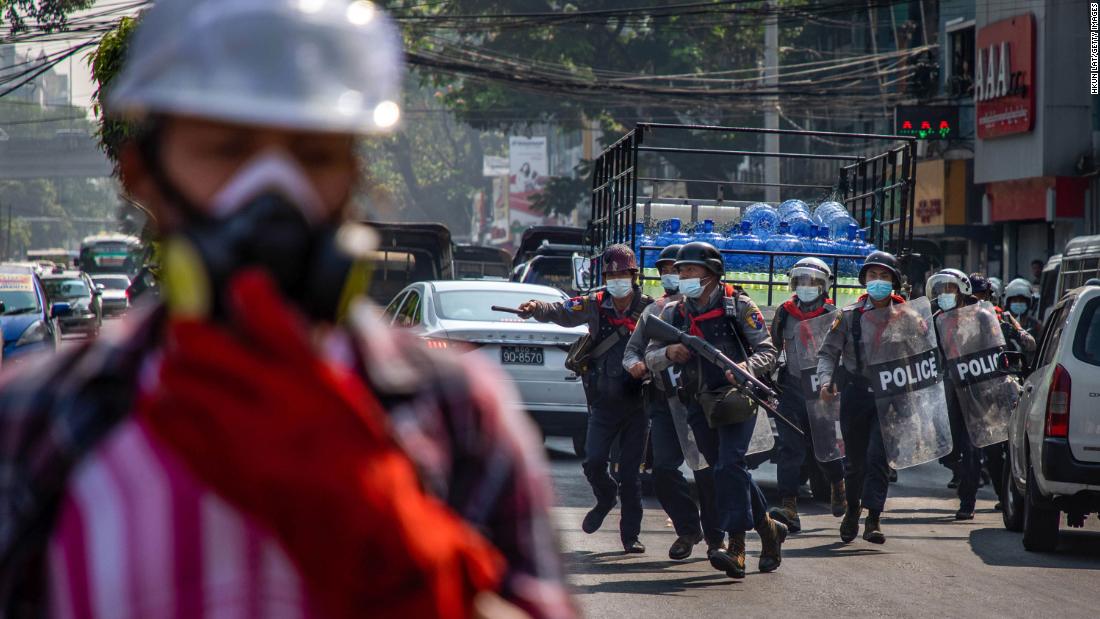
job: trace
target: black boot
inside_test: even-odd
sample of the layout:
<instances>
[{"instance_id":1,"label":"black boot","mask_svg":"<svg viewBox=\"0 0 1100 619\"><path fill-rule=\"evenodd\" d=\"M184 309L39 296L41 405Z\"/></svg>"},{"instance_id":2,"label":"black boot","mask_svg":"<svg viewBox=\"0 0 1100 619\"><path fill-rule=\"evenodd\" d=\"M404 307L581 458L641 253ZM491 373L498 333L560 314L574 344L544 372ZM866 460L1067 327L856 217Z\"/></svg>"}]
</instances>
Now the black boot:
<instances>
[{"instance_id":1,"label":"black boot","mask_svg":"<svg viewBox=\"0 0 1100 619\"><path fill-rule=\"evenodd\" d=\"M790 533L797 533L801 530L800 519L797 510L797 497L783 497L781 500L781 507L774 507L769 510L768 515L773 519L787 526Z\"/></svg>"},{"instance_id":2,"label":"black boot","mask_svg":"<svg viewBox=\"0 0 1100 619\"><path fill-rule=\"evenodd\" d=\"M683 536L679 536L671 546L668 553L669 558L673 560L684 560L691 556L694 546L704 539L701 532L693 535Z\"/></svg>"},{"instance_id":3,"label":"black boot","mask_svg":"<svg viewBox=\"0 0 1100 619\"><path fill-rule=\"evenodd\" d=\"M878 544L884 544L886 540L886 536L882 533L880 523L880 511L876 510L868 510L868 515L865 521L863 539L871 543Z\"/></svg>"},{"instance_id":4,"label":"black boot","mask_svg":"<svg viewBox=\"0 0 1100 619\"><path fill-rule=\"evenodd\" d=\"M646 552L646 548L636 537L632 540L623 541L624 552L628 554L641 554Z\"/></svg>"},{"instance_id":5,"label":"black boot","mask_svg":"<svg viewBox=\"0 0 1100 619\"><path fill-rule=\"evenodd\" d=\"M844 479L836 482L831 485L831 509L833 517L842 517L847 510L846 487Z\"/></svg>"},{"instance_id":6,"label":"black boot","mask_svg":"<svg viewBox=\"0 0 1100 619\"><path fill-rule=\"evenodd\" d=\"M607 515L615 505L615 500L605 504L599 503L588 512L584 518L582 524L582 530L587 534L591 534L598 531Z\"/></svg>"},{"instance_id":7,"label":"black boot","mask_svg":"<svg viewBox=\"0 0 1100 619\"><path fill-rule=\"evenodd\" d=\"M840 534L841 538L844 543L849 543L857 537L859 528L859 518L862 510L858 502L849 502L843 519L840 526Z\"/></svg>"},{"instance_id":8,"label":"black boot","mask_svg":"<svg viewBox=\"0 0 1100 619\"><path fill-rule=\"evenodd\" d=\"M788 531L786 526L767 516L763 523L757 527L756 531L760 537L762 545L758 568L761 573L774 572L781 564L781 547L787 536Z\"/></svg>"},{"instance_id":9,"label":"black boot","mask_svg":"<svg viewBox=\"0 0 1100 619\"><path fill-rule=\"evenodd\" d=\"M708 551L711 565L717 570L725 572L730 578L741 579L745 577L745 532L730 533L728 549L716 548Z\"/></svg>"}]
</instances>

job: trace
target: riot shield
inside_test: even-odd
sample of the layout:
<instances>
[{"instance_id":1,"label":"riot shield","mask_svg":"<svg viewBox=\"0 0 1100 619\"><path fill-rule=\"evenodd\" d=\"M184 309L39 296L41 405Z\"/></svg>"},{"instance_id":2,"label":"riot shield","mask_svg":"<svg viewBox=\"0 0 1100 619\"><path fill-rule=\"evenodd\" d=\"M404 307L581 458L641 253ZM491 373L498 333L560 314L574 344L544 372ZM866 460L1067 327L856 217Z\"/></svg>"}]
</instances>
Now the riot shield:
<instances>
[{"instance_id":1,"label":"riot shield","mask_svg":"<svg viewBox=\"0 0 1100 619\"><path fill-rule=\"evenodd\" d=\"M889 464L893 469L903 469L934 460L949 453L952 448L950 425L929 299L922 297L914 301L866 311L861 315L860 338L865 374L871 384Z\"/></svg>"},{"instance_id":2,"label":"riot shield","mask_svg":"<svg viewBox=\"0 0 1100 619\"><path fill-rule=\"evenodd\" d=\"M793 342L793 349L788 350L788 370L800 376L801 390L806 406L810 433L814 449L815 458L821 462L829 462L844 457L844 446L840 425L840 403L839 398L827 403L820 398L820 386L817 382L817 354L837 315L836 313L827 313L816 317L799 322L796 336Z\"/></svg>"},{"instance_id":3,"label":"riot shield","mask_svg":"<svg viewBox=\"0 0 1100 619\"><path fill-rule=\"evenodd\" d=\"M1009 417L1019 395L1019 385L1015 378L1000 372L998 354L1006 345L994 307L985 302L938 314L936 324L946 362L945 373L950 380L946 387L955 390L972 445L980 448L1007 440Z\"/></svg>"},{"instance_id":4,"label":"riot shield","mask_svg":"<svg viewBox=\"0 0 1100 619\"><path fill-rule=\"evenodd\" d=\"M746 451L746 456L771 450L775 445L772 427L766 411L762 408L757 409L756 421L753 433Z\"/></svg>"}]
</instances>

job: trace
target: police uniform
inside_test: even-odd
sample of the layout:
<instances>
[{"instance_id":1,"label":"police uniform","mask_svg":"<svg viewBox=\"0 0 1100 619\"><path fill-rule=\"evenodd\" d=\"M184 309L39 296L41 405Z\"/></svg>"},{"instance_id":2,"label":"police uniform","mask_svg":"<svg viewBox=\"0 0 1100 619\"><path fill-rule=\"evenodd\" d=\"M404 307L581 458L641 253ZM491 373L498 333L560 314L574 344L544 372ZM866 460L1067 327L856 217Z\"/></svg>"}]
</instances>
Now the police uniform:
<instances>
[{"instance_id":1,"label":"police uniform","mask_svg":"<svg viewBox=\"0 0 1100 619\"><path fill-rule=\"evenodd\" d=\"M606 514L614 505L617 493L621 501L620 536L625 548L638 540L642 516L642 501L639 471L644 455L648 423L642 397L642 381L633 378L623 367L623 357L629 336L635 330L636 322L644 309L654 301L635 286L626 312L617 311L610 293L600 292L556 303L536 302L532 317L540 321L571 327L588 324L594 348L611 336L619 340L603 354L589 362L589 370L583 378L590 411L586 435L583 469L597 501L595 510ZM609 473L610 453L617 437L619 441L619 459L618 484ZM624 337L619 329L627 331Z\"/></svg>"},{"instance_id":2,"label":"police uniform","mask_svg":"<svg viewBox=\"0 0 1100 619\"><path fill-rule=\"evenodd\" d=\"M802 467L808 458L819 468L832 485L844 480L843 458L822 464L813 455L807 408L799 373L789 371L787 364L782 364L779 371L781 393L778 404L778 411L786 418L794 421L807 430L803 436L785 423L777 423L777 479L779 496L783 499L797 498L800 484ZM771 329L778 352L792 349L794 339L799 335L799 321L838 311L835 306L827 302L824 297L809 305L802 303L795 297L785 302L777 309Z\"/></svg>"},{"instance_id":3,"label":"police uniform","mask_svg":"<svg viewBox=\"0 0 1100 619\"><path fill-rule=\"evenodd\" d=\"M874 514L883 511L888 492L889 468L874 398L870 383L864 376L861 343L863 337L861 321L863 313L875 307L866 293L857 302L843 308L838 314L819 351L817 373L820 386L835 384L840 392L841 426L847 459L845 476L848 512L858 518L862 506ZM905 299L891 294L892 303L904 303Z\"/></svg>"},{"instance_id":4,"label":"police uniform","mask_svg":"<svg viewBox=\"0 0 1100 619\"><path fill-rule=\"evenodd\" d=\"M940 459L941 463L953 470L957 483L957 495L960 501L957 519L974 512L976 503L976 495L981 483L982 449L975 447L970 438L955 383L950 373L946 373L944 379L944 387L952 440L952 452ZM950 349L955 343L943 337L937 331L937 344L942 355L946 358ZM934 299L932 303L933 317L933 325L936 317L943 312ZM989 330L997 327L992 324L983 326ZM970 304L966 302L959 307Z\"/></svg>"},{"instance_id":5,"label":"police uniform","mask_svg":"<svg viewBox=\"0 0 1100 619\"><path fill-rule=\"evenodd\" d=\"M1037 348L1036 340L1041 326L1030 314L1025 314L1022 321L1017 320L1011 313L996 307L998 315L1001 319L1001 327L1008 348L1024 354L1024 362L1015 364L1016 374L1022 376L1030 365ZM1003 476L1006 459L1007 441L982 448L982 453L997 499L1003 504Z\"/></svg>"},{"instance_id":6,"label":"police uniform","mask_svg":"<svg viewBox=\"0 0 1100 619\"><path fill-rule=\"evenodd\" d=\"M755 425L755 419L714 429L709 427L697 398L699 392L730 385L723 370L696 357L679 367L681 387L691 398L689 420L701 452L715 470L716 501L720 528L729 533L741 533L758 527L767 517L767 505L764 496L748 471L746 453ZM750 297L732 286L719 285L704 299L690 299L668 304L661 313L661 318L683 330L699 336L719 349L735 362L745 362L755 376L766 376L775 366L777 354L762 314ZM647 351L647 364L652 371L660 372L672 365L663 344L650 342Z\"/></svg>"},{"instance_id":7,"label":"police uniform","mask_svg":"<svg viewBox=\"0 0 1100 619\"><path fill-rule=\"evenodd\" d=\"M653 452L653 477L655 492L661 505L671 520L679 538L687 540L704 539L710 548L721 546L724 541L724 531L719 527L714 502L714 482L713 467L708 467L693 471L700 503L696 505L687 482L680 470L685 458L668 399L676 397L675 387L667 370L652 373L651 383L646 391L646 408L650 421L650 434ZM649 341L644 334L645 321L652 315L659 316L668 304L683 299L680 294L664 296L646 307L635 330L628 341L623 359L623 366L628 369L638 362L645 363L645 351Z\"/></svg>"}]
</instances>

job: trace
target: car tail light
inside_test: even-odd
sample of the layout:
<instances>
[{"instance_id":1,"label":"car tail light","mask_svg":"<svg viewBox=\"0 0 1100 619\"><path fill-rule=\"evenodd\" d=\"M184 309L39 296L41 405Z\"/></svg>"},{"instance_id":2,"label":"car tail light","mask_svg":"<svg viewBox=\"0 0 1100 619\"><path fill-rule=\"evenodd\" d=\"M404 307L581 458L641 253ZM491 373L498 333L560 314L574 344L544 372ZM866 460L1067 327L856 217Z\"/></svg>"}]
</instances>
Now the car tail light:
<instances>
[{"instance_id":1,"label":"car tail light","mask_svg":"<svg viewBox=\"0 0 1100 619\"><path fill-rule=\"evenodd\" d=\"M449 349L451 342L445 339L433 338L426 338L427 347L430 349Z\"/></svg>"},{"instance_id":2,"label":"car tail light","mask_svg":"<svg viewBox=\"0 0 1100 619\"><path fill-rule=\"evenodd\" d=\"M1069 373L1060 364L1055 367L1047 399L1046 428L1046 436L1064 438L1068 437L1071 389L1072 385Z\"/></svg>"}]
</instances>

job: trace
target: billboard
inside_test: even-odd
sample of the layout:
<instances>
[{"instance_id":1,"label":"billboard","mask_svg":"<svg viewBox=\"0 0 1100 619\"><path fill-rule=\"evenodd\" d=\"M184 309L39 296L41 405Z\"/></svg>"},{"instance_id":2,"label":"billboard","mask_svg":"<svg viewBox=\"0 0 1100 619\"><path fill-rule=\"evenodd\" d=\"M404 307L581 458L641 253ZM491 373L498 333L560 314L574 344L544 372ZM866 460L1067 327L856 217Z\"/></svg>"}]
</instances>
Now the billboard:
<instances>
[{"instance_id":1,"label":"billboard","mask_svg":"<svg viewBox=\"0 0 1100 619\"><path fill-rule=\"evenodd\" d=\"M508 204L511 228L514 236L518 237L522 230L530 226L544 223L545 216L531 208L531 197L542 190L549 178L549 160L547 150L547 138L543 136L528 137L512 136L509 139L509 195Z\"/></svg>"},{"instance_id":2,"label":"billboard","mask_svg":"<svg viewBox=\"0 0 1100 619\"><path fill-rule=\"evenodd\" d=\"M1035 35L1035 18L1029 13L992 23L978 30L976 37L975 81L974 92L978 138L985 139L1030 132L1033 128L1036 114Z\"/></svg>"}]
</instances>

